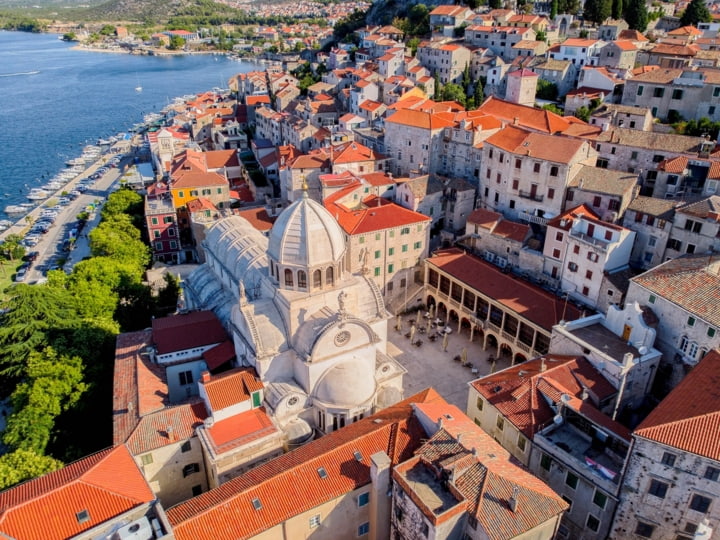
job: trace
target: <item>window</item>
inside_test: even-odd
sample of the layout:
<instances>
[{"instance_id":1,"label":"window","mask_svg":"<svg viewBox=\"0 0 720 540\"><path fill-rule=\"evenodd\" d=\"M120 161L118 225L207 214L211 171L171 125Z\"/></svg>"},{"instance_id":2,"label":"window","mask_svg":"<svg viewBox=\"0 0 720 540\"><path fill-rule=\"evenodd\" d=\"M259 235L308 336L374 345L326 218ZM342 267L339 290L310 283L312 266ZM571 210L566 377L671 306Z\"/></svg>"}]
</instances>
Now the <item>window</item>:
<instances>
[{"instance_id":1,"label":"window","mask_svg":"<svg viewBox=\"0 0 720 540\"><path fill-rule=\"evenodd\" d=\"M502 180L502 176L501 173L497 173L496 178L496 183L500 184Z\"/></svg>"},{"instance_id":2,"label":"window","mask_svg":"<svg viewBox=\"0 0 720 540\"><path fill-rule=\"evenodd\" d=\"M711 338L715 336L716 332L716 329L712 327L709 327L707 330L707 336Z\"/></svg>"},{"instance_id":3,"label":"window","mask_svg":"<svg viewBox=\"0 0 720 540\"><path fill-rule=\"evenodd\" d=\"M515 167L516 169L520 169L521 167L521 160L516 158L515 163Z\"/></svg>"},{"instance_id":4,"label":"window","mask_svg":"<svg viewBox=\"0 0 720 540\"><path fill-rule=\"evenodd\" d=\"M155 242L155 250L158 251L162 251L163 249L163 242L161 241L159 242Z\"/></svg>"},{"instance_id":5,"label":"window","mask_svg":"<svg viewBox=\"0 0 720 540\"><path fill-rule=\"evenodd\" d=\"M631 151L631 159L633 160L637 160L638 156L638 152L637 151L633 151L632 153Z\"/></svg>"},{"instance_id":6,"label":"window","mask_svg":"<svg viewBox=\"0 0 720 540\"><path fill-rule=\"evenodd\" d=\"M567 513L570 513L572 510L573 502L574 501L565 495L562 495L561 497L564 501L568 503L569 507L567 511Z\"/></svg>"},{"instance_id":7,"label":"window","mask_svg":"<svg viewBox=\"0 0 720 540\"><path fill-rule=\"evenodd\" d=\"M504 420L502 416L498 415L496 421L496 427L501 431L503 431L504 427Z\"/></svg>"},{"instance_id":8,"label":"window","mask_svg":"<svg viewBox=\"0 0 720 540\"><path fill-rule=\"evenodd\" d=\"M169 243L170 249L176 249L177 245L177 243L176 242L171 240Z\"/></svg>"},{"instance_id":9,"label":"window","mask_svg":"<svg viewBox=\"0 0 720 540\"><path fill-rule=\"evenodd\" d=\"M192 371L188 370L189 371L183 371L178 373L179 377L179 384L185 386L183 385L188 385L193 383L193 376Z\"/></svg>"},{"instance_id":10,"label":"window","mask_svg":"<svg viewBox=\"0 0 720 540\"><path fill-rule=\"evenodd\" d=\"M599 196L595 196L592 203L594 207L600 207L601 203L601 197Z\"/></svg>"},{"instance_id":11,"label":"window","mask_svg":"<svg viewBox=\"0 0 720 540\"><path fill-rule=\"evenodd\" d=\"M664 95L664 88L659 87L655 87L653 91L653 97L656 98L662 98Z\"/></svg>"},{"instance_id":12,"label":"window","mask_svg":"<svg viewBox=\"0 0 720 540\"><path fill-rule=\"evenodd\" d=\"M423 536L428 537L429 533L429 527L427 523L423 522L422 527L422 532Z\"/></svg>"},{"instance_id":13,"label":"window","mask_svg":"<svg viewBox=\"0 0 720 540\"><path fill-rule=\"evenodd\" d=\"M664 499L666 495L668 487L667 483L652 479L650 485L648 492L649 494L659 498Z\"/></svg>"},{"instance_id":14,"label":"window","mask_svg":"<svg viewBox=\"0 0 720 540\"><path fill-rule=\"evenodd\" d=\"M692 244L688 244L686 248L686 253L690 254L694 253L695 249L696 246Z\"/></svg>"},{"instance_id":15,"label":"window","mask_svg":"<svg viewBox=\"0 0 720 540\"><path fill-rule=\"evenodd\" d=\"M360 494L358 498L358 506L361 507L366 506L369 502L369 492L365 492L365 493Z\"/></svg>"},{"instance_id":16,"label":"window","mask_svg":"<svg viewBox=\"0 0 720 540\"><path fill-rule=\"evenodd\" d=\"M702 513L707 513L712 502L712 499L698 494L694 494L692 498L690 504L690 508L695 511Z\"/></svg>"},{"instance_id":17,"label":"window","mask_svg":"<svg viewBox=\"0 0 720 540\"><path fill-rule=\"evenodd\" d=\"M548 188L548 192L547 195L548 199L554 199L555 191L555 189L553 188Z\"/></svg>"},{"instance_id":18,"label":"window","mask_svg":"<svg viewBox=\"0 0 720 540\"><path fill-rule=\"evenodd\" d=\"M362 244L366 241L365 240L364 236L360 236L362 237L359 237L359 243Z\"/></svg>"},{"instance_id":19,"label":"window","mask_svg":"<svg viewBox=\"0 0 720 540\"><path fill-rule=\"evenodd\" d=\"M654 155L652 159L653 162L656 163L663 161L664 157L663 155Z\"/></svg>"},{"instance_id":20,"label":"window","mask_svg":"<svg viewBox=\"0 0 720 540\"><path fill-rule=\"evenodd\" d=\"M519 180L517 179L513 179L512 184L512 188L513 190L517 190L519 187Z\"/></svg>"},{"instance_id":21,"label":"window","mask_svg":"<svg viewBox=\"0 0 720 540\"><path fill-rule=\"evenodd\" d=\"M155 239L160 238L161 236L161 232L157 230L154 230L153 233Z\"/></svg>"},{"instance_id":22,"label":"window","mask_svg":"<svg viewBox=\"0 0 720 540\"><path fill-rule=\"evenodd\" d=\"M561 254L561 253L560 249L553 249L553 255L552 253L553 258L558 259L560 258Z\"/></svg>"},{"instance_id":23,"label":"window","mask_svg":"<svg viewBox=\"0 0 720 540\"><path fill-rule=\"evenodd\" d=\"M681 100L683 97L683 90L679 89L674 89L672 92L671 99L676 100Z\"/></svg>"},{"instance_id":24,"label":"window","mask_svg":"<svg viewBox=\"0 0 720 540\"><path fill-rule=\"evenodd\" d=\"M582 295L587 297L588 295L589 297L589 288L586 286L585 285L582 289Z\"/></svg>"},{"instance_id":25,"label":"window","mask_svg":"<svg viewBox=\"0 0 720 540\"><path fill-rule=\"evenodd\" d=\"M550 169L550 176L557 177L558 175L558 167L556 166L552 166Z\"/></svg>"},{"instance_id":26,"label":"window","mask_svg":"<svg viewBox=\"0 0 720 540\"><path fill-rule=\"evenodd\" d=\"M183 476L184 478L200 471L199 464L197 463L190 463L192 464L185 465L183 468Z\"/></svg>"},{"instance_id":27,"label":"window","mask_svg":"<svg viewBox=\"0 0 720 540\"><path fill-rule=\"evenodd\" d=\"M482 411L484 402L481 396L477 398L476 406L479 411Z\"/></svg>"},{"instance_id":28,"label":"window","mask_svg":"<svg viewBox=\"0 0 720 540\"><path fill-rule=\"evenodd\" d=\"M392 246L388 251L388 255L390 256L394 255L394 249Z\"/></svg>"},{"instance_id":29,"label":"window","mask_svg":"<svg viewBox=\"0 0 720 540\"><path fill-rule=\"evenodd\" d=\"M181 446L181 452L184 453L189 452L191 449L191 442L189 441L185 441Z\"/></svg>"},{"instance_id":30,"label":"window","mask_svg":"<svg viewBox=\"0 0 720 540\"><path fill-rule=\"evenodd\" d=\"M573 252L574 254L578 254L580 253L580 249L579 245L575 245L573 248Z\"/></svg>"},{"instance_id":31,"label":"window","mask_svg":"<svg viewBox=\"0 0 720 540\"><path fill-rule=\"evenodd\" d=\"M415 242L413 245L414 249L421 249L422 243L420 242Z\"/></svg>"},{"instance_id":32,"label":"window","mask_svg":"<svg viewBox=\"0 0 720 540\"><path fill-rule=\"evenodd\" d=\"M587 518L586 523L587 528L595 532L597 532L599 528L600 524L600 522L596 517L591 514L588 514Z\"/></svg>"},{"instance_id":33,"label":"window","mask_svg":"<svg viewBox=\"0 0 720 540\"><path fill-rule=\"evenodd\" d=\"M607 495L606 495L602 492L596 489L594 493L593 499L593 503L597 506L602 509L606 509L605 508L607 501Z\"/></svg>"},{"instance_id":34,"label":"window","mask_svg":"<svg viewBox=\"0 0 720 540\"><path fill-rule=\"evenodd\" d=\"M539 173L540 171L540 164L538 163L534 163L533 168L533 172L535 173Z\"/></svg>"},{"instance_id":35,"label":"window","mask_svg":"<svg viewBox=\"0 0 720 540\"><path fill-rule=\"evenodd\" d=\"M285 285L290 287L294 286L294 282L292 270L288 269L285 269L284 273L285 281Z\"/></svg>"},{"instance_id":36,"label":"window","mask_svg":"<svg viewBox=\"0 0 720 540\"><path fill-rule=\"evenodd\" d=\"M196 486L192 486L191 490L193 498L194 497L200 495L202 492L202 486L200 485L194 485Z\"/></svg>"},{"instance_id":37,"label":"window","mask_svg":"<svg viewBox=\"0 0 720 540\"><path fill-rule=\"evenodd\" d=\"M705 471L704 476L704 478L713 481L718 481L720 477L720 469L710 466L708 466Z\"/></svg>"},{"instance_id":38,"label":"window","mask_svg":"<svg viewBox=\"0 0 720 540\"><path fill-rule=\"evenodd\" d=\"M578 268L578 266L577 264L573 262L569 262L568 265L568 270L571 272L577 272Z\"/></svg>"},{"instance_id":39,"label":"window","mask_svg":"<svg viewBox=\"0 0 720 540\"><path fill-rule=\"evenodd\" d=\"M586 270L586 279L592 279L593 273L591 270Z\"/></svg>"},{"instance_id":40,"label":"window","mask_svg":"<svg viewBox=\"0 0 720 540\"><path fill-rule=\"evenodd\" d=\"M577 489L578 481L578 477L574 474L570 472L568 472L566 476L565 483L569 487L574 490Z\"/></svg>"},{"instance_id":41,"label":"window","mask_svg":"<svg viewBox=\"0 0 720 540\"><path fill-rule=\"evenodd\" d=\"M152 217L151 220L152 225L157 225L158 223L158 218L156 217Z\"/></svg>"},{"instance_id":42,"label":"window","mask_svg":"<svg viewBox=\"0 0 720 540\"><path fill-rule=\"evenodd\" d=\"M374 275L375 277L379 277L380 275L380 267L375 267L374 270Z\"/></svg>"},{"instance_id":43,"label":"window","mask_svg":"<svg viewBox=\"0 0 720 540\"><path fill-rule=\"evenodd\" d=\"M676 456L675 455L668 452L664 452L661 461L662 464L668 466L674 466L676 460Z\"/></svg>"},{"instance_id":44,"label":"window","mask_svg":"<svg viewBox=\"0 0 720 540\"><path fill-rule=\"evenodd\" d=\"M363 536L368 534L369 532L369 522L365 522L358 527L358 532L357 536Z\"/></svg>"},{"instance_id":45,"label":"window","mask_svg":"<svg viewBox=\"0 0 720 540\"><path fill-rule=\"evenodd\" d=\"M650 524L638 521L635 531L635 534L642 537L650 538L654 532L655 526Z\"/></svg>"},{"instance_id":46,"label":"window","mask_svg":"<svg viewBox=\"0 0 720 540\"><path fill-rule=\"evenodd\" d=\"M667 247L668 245L668 248L676 251L680 251L682 246L681 242L677 239L673 239L671 238L668 242Z\"/></svg>"},{"instance_id":47,"label":"window","mask_svg":"<svg viewBox=\"0 0 720 540\"><path fill-rule=\"evenodd\" d=\"M394 264L389 264L388 267L388 274L392 274L394 271Z\"/></svg>"},{"instance_id":48,"label":"window","mask_svg":"<svg viewBox=\"0 0 720 540\"><path fill-rule=\"evenodd\" d=\"M525 437L521 434L519 434L517 442L517 446L520 451L525 452L526 446L526 441Z\"/></svg>"},{"instance_id":49,"label":"window","mask_svg":"<svg viewBox=\"0 0 720 540\"><path fill-rule=\"evenodd\" d=\"M557 232L556 235L556 241L562 242L561 241L563 240L564 236L562 232Z\"/></svg>"},{"instance_id":50,"label":"window","mask_svg":"<svg viewBox=\"0 0 720 540\"><path fill-rule=\"evenodd\" d=\"M687 325L691 327L693 327L695 324L696 320L694 317L690 316L687 320Z\"/></svg>"},{"instance_id":51,"label":"window","mask_svg":"<svg viewBox=\"0 0 720 540\"><path fill-rule=\"evenodd\" d=\"M544 453L543 453L541 457L540 464L541 468L547 471L550 471L551 466L552 462L552 458L548 455Z\"/></svg>"},{"instance_id":52,"label":"window","mask_svg":"<svg viewBox=\"0 0 720 540\"><path fill-rule=\"evenodd\" d=\"M381 256L381 252L380 250L376 250L374 254L375 255L375 259L379 259Z\"/></svg>"},{"instance_id":53,"label":"window","mask_svg":"<svg viewBox=\"0 0 720 540\"><path fill-rule=\"evenodd\" d=\"M656 300L656 296L651 294L649 297L648 302L652 304L654 304Z\"/></svg>"},{"instance_id":54,"label":"window","mask_svg":"<svg viewBox=\"0 0 720 540\"><path fill-rule=\"evenodd\" d=\"M305 271L299 269L298 274L298 287L303 289L307 288L307 279Z\"/></svg>"},{"instance_id":55,"label":"window","mask_svg":"<svg viewBox=\"0 0 720 540\"><path fill-rule=\"evenodd\" d=\"M637 91L637 96L641 96L643 93L644 88L643 85L639 85Z\"/></svg>"},{"instance_id":56,"label":"window","mask_svg":"<svg viewBox=\"0 0 720 540\"><path fill-rule=\"evenodd\" d=\"M86 522L90 520L90 516L88 510L83 510L77 513L76 514L76 518L78 523L81 524Z\"/></svg>"},{"instance_id":57,"label":"window","mask_svg":"<svg viewBox=\"0 0 720 540\"><path fill-rule=\"evenodd\" d=\"M573 201L574 197L574 192L572 191L568 191L566 195L567 202L568 201Z\"/></svg>"},{"instance_id":58,"label":"window","mask_svg":"<svg viewBox=\"0 0 720 540\"><path fill-rule=\"evenodd\" d=\"M320 514L316 514L316 515L311 516L309 520L309 528L317 528L320 524L321 518Z\"/></svg>"},{"instance_id":59,"label":"window","mask_svg":"<svg viewBox=\"0 0 720 540\"><path fill-rule=\"evenodd\" d=\"M152 453L148 453L141 456L141 459L142 465L149 465L153 463L153 457Z\"/></svg>"}]
</instances>

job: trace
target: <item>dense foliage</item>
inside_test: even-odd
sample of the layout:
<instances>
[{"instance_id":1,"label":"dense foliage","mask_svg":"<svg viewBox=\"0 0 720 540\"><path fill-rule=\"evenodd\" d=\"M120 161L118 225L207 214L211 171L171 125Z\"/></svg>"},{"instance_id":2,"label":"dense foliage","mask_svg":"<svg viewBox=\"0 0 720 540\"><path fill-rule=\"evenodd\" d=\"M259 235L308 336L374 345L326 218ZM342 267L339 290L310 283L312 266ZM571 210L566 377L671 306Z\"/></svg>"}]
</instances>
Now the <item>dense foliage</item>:
<instances>
[{"instance_id":1,"label":"dense foliage","mask_svg":"<svg viewBox=\"0 0 720 540\"><path fill-rule=\"evenodd\" d=\"M696 27L699 22L709 22L712 20L712 16L704 0L692 0L683 13L680 21L682 26L692 25Z\"/></svg>"},{"instance_id":2,"label":"dense foliage","mask_svg":"<svg viewBox=\"0 0 720 540\"><path fill-rule=\"evenodd\" d=\"M630 28L642 32L646 30L649 18L646 5L645 0L628 0L628 3L625 9L625 13L624 17Z\"/></svg>"},{"instance_id":3,"label":"dense foliage","mask_svg":"<svg viewBox=\"0 0 720 540\"><path fill-rule=\"evenodd\" d=\"M140 230L132 223L142 209L142 198L128 189L111 194L103 210L101 223L89 236L93 257L78 263L70 275L60 271L51 271L45 284L14 284L7 290L7 298L0 306L0 395L7 397L10 410L2 441L10 451L0 458L0 489L59 467L62 461L73 460L111 444L111 400L115 337L118 332L148 327L153 315L163 316L174 309L178 291L177 283L170 278L167 289L154 299L142 279L150 259L149 248L142 242Z\"/></svg>"}]
</instances>

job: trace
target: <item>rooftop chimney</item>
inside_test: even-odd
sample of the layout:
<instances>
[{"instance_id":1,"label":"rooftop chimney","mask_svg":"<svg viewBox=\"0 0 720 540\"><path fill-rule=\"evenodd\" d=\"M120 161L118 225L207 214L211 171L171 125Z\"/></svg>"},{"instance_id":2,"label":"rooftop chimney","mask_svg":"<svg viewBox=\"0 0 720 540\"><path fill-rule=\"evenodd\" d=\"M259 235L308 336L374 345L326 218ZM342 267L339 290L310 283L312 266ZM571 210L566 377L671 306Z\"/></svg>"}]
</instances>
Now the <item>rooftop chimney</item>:
<instances>
[{"instance_id":1,"label":"rooftop chimney","mask_svg":"<svg viewBox=\"0 0 720 540\"><path fill-rule=\"evenodd\" d=\"M211 376L209 372L210 371L203 371L201 375L201 381L202 383L206 383L210 381L211 380Z\"/></svg>"},{"instance_id":2,"label":"rooftop chimney","mask_svg":"<svg viewBox=\"0 0 720 540\"><path fill-rule=\"evenodd\" d=\"M543 356L541 359L540 370L540 372L545 372L547 368L545 363L545 359Z\"/></svg>"},{"instance_id":3,"label":"rooftop chimney","mask_svg":"<svg viewBox=\"0 0 720 540\"><path fill-rule=\"evenodd\" d=\"M175 435L172 426L168 426L167 429L167 435L169 440L171 441L175 441Z\"/></svg>"},{"instance_id":4,"label":"rooftop chimney","mask_svg":"<svg viewBox=\"0 0 720 540\"><path fill-rule=\"evenodd\" d=\"M508 499L508 504L512 512L517 512L518 502L519 486L514 486L513 488L513 492L512 496Z\"/></svg>"}]
</instances>

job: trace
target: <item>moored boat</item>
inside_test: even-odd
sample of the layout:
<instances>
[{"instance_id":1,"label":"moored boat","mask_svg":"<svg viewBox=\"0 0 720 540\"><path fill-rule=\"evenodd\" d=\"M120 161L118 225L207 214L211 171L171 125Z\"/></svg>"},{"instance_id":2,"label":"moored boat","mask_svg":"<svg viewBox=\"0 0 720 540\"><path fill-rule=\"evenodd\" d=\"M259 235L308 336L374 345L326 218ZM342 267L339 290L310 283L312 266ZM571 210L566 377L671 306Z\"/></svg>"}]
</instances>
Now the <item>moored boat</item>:
<instances>
[{"instance_id":1,"label":"moored boat","mask_svg":"<svg viewBox=\"0 0 720 540\"><path fill-rule=\"evenodd\" d=\"M34 188L28 193L27 198L30 200L42 200L48 198L50 194L49 192L43 189L39 188Z\"/></svg>"},{"instance_id":2,"label":"moored boat","mask_svg":"<svg viewBox=\"0 0 720 540\"><path fill-rule=\"evenodd\" d=\"M27 212L27 208L21 205L9 205L5 207L4 212L7 214L19 214Z\"/></svg>"}]
</instances>

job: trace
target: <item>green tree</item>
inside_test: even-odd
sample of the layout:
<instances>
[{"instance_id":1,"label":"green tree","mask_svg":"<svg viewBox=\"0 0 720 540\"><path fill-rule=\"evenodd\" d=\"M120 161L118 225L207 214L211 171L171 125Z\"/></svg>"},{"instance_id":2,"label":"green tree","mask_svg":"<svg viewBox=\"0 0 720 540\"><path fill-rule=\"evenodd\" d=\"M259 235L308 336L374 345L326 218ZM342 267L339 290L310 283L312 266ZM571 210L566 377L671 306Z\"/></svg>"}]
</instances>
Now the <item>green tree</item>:
<instances>
[{"instance_id":1,"label":"green tree","mask_svg":"<svg viewBox=\"0 0 720 540\"><path fill-rule=\"evenodd\" d=\"M579 14L580 6L580 0L558 0L558 13L565 13L575 15Z\"/></svg>"},{"instance_id":2,"label":"green tree","mask_svg":"<svg viewBox=\"0 0 720 540\"><path fill-rule=\"evenodd\" d=\"M545 100L552 101L556 101L558 97L558 88L556 84L543 79L538 79L536 91L536 97Z\"/></svg>"},{"instance_id":3,"label":"green tree","mask_svg":"<svg viewBox=\"0 0 720 540\"><path fill-rule=\"evenodd\" d=\"M488 0L488 4L491 9L500 9L502 6L502 0Z\"/></svg>"},{"instance_id":4,"label":"green tree","mask_svg":"<svg viewBox=\"0 0 720 540\"><path fill-rule=\"evenodd\" d=\"M182 49L185 45L185 40L178 35L172 35L170 38L169 43L167 47L170 50L178 50Z\"/></svg>"},{"instance_id":5,"label":"green tree","mask_svg":"<svg viewBox=\"0 0 720 540\"><path fill-rule=\"evenodd\" d=\"M712 18L711 14L704 0L692 0L683 13L680 20L682 26L692 25L696 27L699 22L710 22Z\"/></svg>"},{"instance_id":6,"label":"green tree","mask_svg":"<svg viewBox=\"0 0 720 540\"><path fill-rule=\"evenodd\" d=\"M541 30L538 30L536 33L536 41L544 42L547 40L547 36L545 31Z\"/></svg>"},{"instance_id":7,"label":"green tree","mask_svg":"<svg viewBox=\"0 0 720 540\"><path fill-rule=\"evenodd\" d=\"M618 20L623 18L623 0L612 0L611 15L613 19Z\"/></svg>"},{"instance_id":8,"label":"green tree","mask_svg":"<svg viewBox=\"0 0 720 540\"><path fill-rule=\"evenodd\" d=\"M0 458L0 491L25 480L45 474L61 468L63 463L51 457L38 454L30 450L23 450L19 449L12 452L4 454Z\"/></svg>"},{"instance_id":9,"label":"green tree","mask_svg":"<svg viewBox=\"0 0 720 540\"><path fill-rule=\"evenodd\" d=\"M28 357L25 380L19 384L11 396L13 411L7 419L6 429L3 433L3 442L13 449L31 450L39 454L44 452L52 434L55 418L62 412L73 406L87 389L87 385L83 381L83 367L81 358L58 355L50 346L40 352L33 352Z\"/></svg>"},{"instance_id":10,"label":"green tree","mask_svg":"<svg viewBox=\"0 0 720 540\"><path fill-rule=\"evenodd\" d=\"M99 32L100 35L105 36L111 36L115 35L115 28L113 25L107 24L103 26Z\"/></svg>"},{"instance_id":11,"label":"green tree","mask_svg":"<svg viewBox=\"0 0 720 540\"><path fill-rule=\"evenodd\" d=\"M466 103L466 95L465 91L462 86L454 83L448 83L443 87L442 96L442 101L454 101L460 104L464 107Z\"/></svg>"},{"instance_id":12,"label":"green tree","mask_svg":"<svg viewBox=\"0 0 720 540\"><path fill-rule=\"evenodd\" d=\"M1 252L4 257L12 261L20 258L25 254L25 249L20 242L22 241L22 237L17 234L9 234L0 245Z\"/></svg>"},{"instance_id":13,"label":"green tree","mask_svg":"<svg viewBox=\"0 0 720 540\"><path fill-rule=\"evenodd\" d=\"M148 246L140 240L141 232L132 224L131 217L125 214L119 214L101 222L89 235L92 256L107 256L129 265L133 265L140 272L147 267L151 258Z\"/></svg>"},{"instance_id":14,"label":"green tree","mask_svg":"<svg viewBox=\"0 0 720 540\"><path fill-rule=\"evenodd\" d=\"M476 106L479 107L484 100L484 79L479 77L475 84L474 91L474 98Z\"/></svg>"},{"instance_id":15,"label":"green tree","mask_svg":"<svg viewBox=\"0 0 720 540\"><path fill-rule=\"evenodd\" d=\"M596 24L599 24L609 17L611 12L611 0L586 0L583 10L583 15L586 21L590 21Z\"/></svg>"},{"instance_id":16,"label":"green tree","mask_svg":"<svg viewBox=\"0 0 720 540\"><path fill-rule=\"evenodd\" d=\"M590 116L590 112L589 108L585 106L582 106L576 110L574 114L574 116L583 121L586 122L588 121Z\"/></svg>"},{"instance_id":17,"label":"green tree","mask_svg":"<svg viewBox=\"0 0 720 540\"><path fill-rule=\"evenodd\" d=\"M413 37L409 39L407 43L407 47L411 49L411 54L414 58L416 56L418 47L420 43L420 39L417 37Z\"/></svg>"},{"instance_id":18,"label":"green tree","mask_svg":"<svg viewBox=\"0 0 720 540\"><path fill-rule=\"evenodd\" d=\"M541 108L548 111L562 116L563 115L563 111L558 107L554 104L546 104Z\"/></svg>"},{"instance_id":19,"label":"green tree","mask_svg":"<svg viewBox=\"0 0 720 540\"><path fill-rule=\"evenodd\" d=\"M551 4L550 15L550 20L554 20L558 13L558 0L552 0Z\"/></svg>"},{"instance_id":20,"label":"green tree","mask_svg":"<svg viewBox=\"0 0 720 540\"><path fill-rule=\"evenodd\" d=\"M628 0L624 17L630 28L642 32L646 30L649 18L646 5L645 0Z\"/></svg>"}]
</instances>

